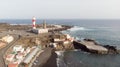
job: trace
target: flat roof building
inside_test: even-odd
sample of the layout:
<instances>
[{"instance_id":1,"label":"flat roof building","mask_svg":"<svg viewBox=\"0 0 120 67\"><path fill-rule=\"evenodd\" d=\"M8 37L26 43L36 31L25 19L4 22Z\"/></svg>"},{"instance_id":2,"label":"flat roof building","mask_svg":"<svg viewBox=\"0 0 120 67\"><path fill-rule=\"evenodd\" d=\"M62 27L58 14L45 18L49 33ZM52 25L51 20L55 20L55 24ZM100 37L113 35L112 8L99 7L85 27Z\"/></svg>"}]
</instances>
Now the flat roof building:
<instances>
[{"instance_id":1,"label":"flat roof building","mask_svg":"<svg viewBox=\"0 0 120 67\"><path fill-rule=\"evenodd\" d=\"M33 29L32 31L37 34L46 33L48 33L48 29Z\"/></svg>"}]
</instances>

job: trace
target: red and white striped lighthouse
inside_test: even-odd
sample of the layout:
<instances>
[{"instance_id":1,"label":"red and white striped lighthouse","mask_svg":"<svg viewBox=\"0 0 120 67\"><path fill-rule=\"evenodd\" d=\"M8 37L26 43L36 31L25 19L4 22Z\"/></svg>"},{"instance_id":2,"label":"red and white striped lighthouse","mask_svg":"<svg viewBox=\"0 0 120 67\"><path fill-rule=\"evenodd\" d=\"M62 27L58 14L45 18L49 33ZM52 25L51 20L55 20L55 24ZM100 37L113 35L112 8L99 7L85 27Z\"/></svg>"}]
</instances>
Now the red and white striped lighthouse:
<instances>
[{"instance_id":1,"label":"red and white striped lighthouse","mask_svg":"<svg viewBox=\"0 0 120 67\"><path fill-rule=\"evenodd\" d=\"M32 25L33 29L36 29L36 18L34 16L32 19Z\"/></svg>"}]
</instances>

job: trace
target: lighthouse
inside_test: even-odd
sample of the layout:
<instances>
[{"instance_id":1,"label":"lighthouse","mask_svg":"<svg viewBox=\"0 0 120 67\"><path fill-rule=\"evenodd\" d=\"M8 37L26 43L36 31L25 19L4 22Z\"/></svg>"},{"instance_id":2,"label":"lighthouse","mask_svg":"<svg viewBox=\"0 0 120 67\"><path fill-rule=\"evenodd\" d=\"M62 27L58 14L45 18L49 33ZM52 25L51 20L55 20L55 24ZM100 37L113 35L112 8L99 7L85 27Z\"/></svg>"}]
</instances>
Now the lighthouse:
<instances>
[{"instance_id":1,"label":"lighthouse","mask_svg":"<svg viewBox=\"0 0 120 67\"><path fill-rule=\"evenodd\" d=\"M34 16L32 19L32 25L33 29L36 29L36 18Z\"/></svg>"},{"instance_id":2,"label":"lighthouse","mask_svg":"<svg viewBox=\"0 0 120 67\"><path fill-rule=\"evenodd\" d=\"M36 28L36 18L34 16L32 19L32 32L36 33L37 34L44 33L48 33L48 29L46 27L46 22L44 20L43 28Z\"/></svg>"}]
</instances>

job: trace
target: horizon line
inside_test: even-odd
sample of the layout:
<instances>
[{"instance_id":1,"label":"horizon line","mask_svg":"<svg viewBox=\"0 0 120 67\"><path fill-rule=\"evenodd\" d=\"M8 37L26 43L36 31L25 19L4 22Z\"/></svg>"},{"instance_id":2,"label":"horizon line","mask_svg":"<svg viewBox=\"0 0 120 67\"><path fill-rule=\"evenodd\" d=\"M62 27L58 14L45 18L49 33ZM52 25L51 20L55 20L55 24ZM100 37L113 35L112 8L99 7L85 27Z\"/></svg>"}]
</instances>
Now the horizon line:
<instances>
[{"instance_id":1,"label":"horizon line","mask_svg":"<svg viewBox=\"0 0 120 67\"><path fill-rule=\"evenodd\" d=\"M120 19L100 19L102 18L98 19L89 19L85 18L87 19L75 18L35 18L38 20L42 20L40 19L45 20L120 20ZM4 19L6 18L1 18L0 20L24 20L33 19L31 18L10 18Z\"/></svg>"}]
</instances>

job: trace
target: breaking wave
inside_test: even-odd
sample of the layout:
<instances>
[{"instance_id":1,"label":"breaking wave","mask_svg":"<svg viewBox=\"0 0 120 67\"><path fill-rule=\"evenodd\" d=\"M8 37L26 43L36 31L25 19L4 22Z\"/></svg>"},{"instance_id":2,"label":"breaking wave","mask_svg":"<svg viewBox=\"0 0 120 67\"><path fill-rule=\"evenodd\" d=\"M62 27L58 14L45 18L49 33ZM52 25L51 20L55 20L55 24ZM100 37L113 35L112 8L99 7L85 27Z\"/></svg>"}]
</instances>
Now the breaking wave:
<instances>
[{"instance_id":1,"label":"breaking wave","mask_svg":"<svg viewBox=\"0 0 120 67\"><path fill-rule=\"evenodd\" d=\"M16 23L12 24L9 25L32 25L30 24L19 24Z\"/></svg>"},{"instance_id":2,"label":"breaking wave","mask_svg":"<svg viewBox=\"0 0 120 67\"><path fill-rule=\"evenodd\" d=\"M58 56L56 60L57 62L57 67L66 67L66 65L64 61L64 51L55 51L55 52L57 55Z\"/></svg>"},{"instance_id":3,"label":"breaking wave","mask_svg":"<svg viewBox=\"0 0 120 67\"><path fill-rule=\"evenodd\" d=\"M69 29L69 31L73 31L84 30L82 31L87 30L91 30L93 29L88 29L84 27L75 26L73 28Z\"/></svg>"}]
</instances>

